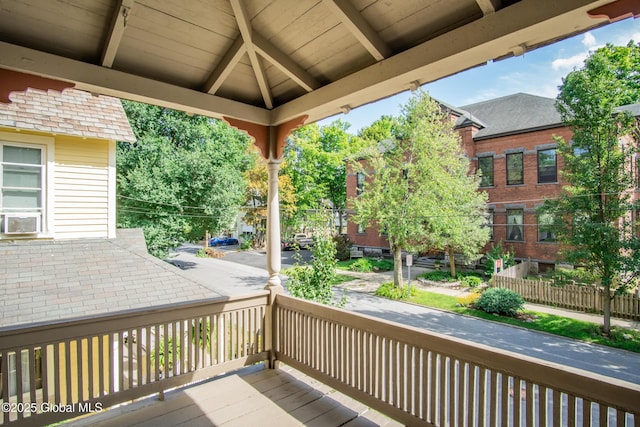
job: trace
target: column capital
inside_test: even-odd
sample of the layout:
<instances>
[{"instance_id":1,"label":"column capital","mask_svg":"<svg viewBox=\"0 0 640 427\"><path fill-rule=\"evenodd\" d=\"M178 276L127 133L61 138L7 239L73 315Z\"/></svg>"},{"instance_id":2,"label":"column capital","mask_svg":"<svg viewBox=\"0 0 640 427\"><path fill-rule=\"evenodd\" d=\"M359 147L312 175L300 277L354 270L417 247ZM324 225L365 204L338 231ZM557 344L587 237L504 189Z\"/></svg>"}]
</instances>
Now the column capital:
<instances>
[{"instance_id":1,"label":"column capital","mask_svg":"<svg viewBox=\"0 0 640 427\"><path fill-rule=\"evenodd\" d=\"M631 17L637 18L640 14L640 4L635 0L619 0L591 10L587 12L590 17L595 18L607 18L610 23L617 22L617 21Z\"/></svg>"},{"instance_id":2,"label":"column capital","mask_svg":"<svg viewBox=\"0 0 640 427\"><path fill-rule=\"evenodd\" d=\"M286 138L290 135L292 131L302 126L309 116L303 115L281 124L277 126L270 126L262 125L228 117L222 117L226 122L233 127L248 134L253 139L255 144L263 158L269 160L281 160L286 142Z\"/></svg>"}]
</instances>

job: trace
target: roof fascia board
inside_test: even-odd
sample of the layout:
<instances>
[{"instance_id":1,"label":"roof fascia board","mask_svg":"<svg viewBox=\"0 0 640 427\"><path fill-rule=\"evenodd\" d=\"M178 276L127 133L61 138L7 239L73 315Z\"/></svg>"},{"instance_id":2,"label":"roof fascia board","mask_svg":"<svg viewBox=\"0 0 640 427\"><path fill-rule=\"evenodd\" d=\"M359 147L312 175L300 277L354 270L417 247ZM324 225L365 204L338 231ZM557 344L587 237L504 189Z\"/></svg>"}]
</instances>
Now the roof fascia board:
<instances>
[{"instance_id":1,"label":"roof fascia board","mask_svg":"<svg viewBox=\"0 0 640 427\"><path fill-rule=\"evenodd\" d=\"M491 134L478 137L473 137L473 141L479 141L498 138L503 137L516 135L521 134L534 132L538 131L565 127L565 125L561 123L557 123L559 124L554 124L523 129L503 132L495 134Z\"/></svg>"}]
</instances>

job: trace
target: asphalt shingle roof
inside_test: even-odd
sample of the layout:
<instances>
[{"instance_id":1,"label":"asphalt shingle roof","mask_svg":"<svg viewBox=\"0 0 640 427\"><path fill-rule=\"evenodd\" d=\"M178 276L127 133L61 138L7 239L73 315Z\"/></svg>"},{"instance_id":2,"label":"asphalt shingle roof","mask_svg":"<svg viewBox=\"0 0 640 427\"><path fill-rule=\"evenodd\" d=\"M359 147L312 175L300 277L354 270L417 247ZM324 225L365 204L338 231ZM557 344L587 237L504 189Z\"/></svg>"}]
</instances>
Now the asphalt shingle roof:
<instances>
[{"instance_id":1,"label":"asphalt shingle roof","mask_svg":"<svg viewBox=\"0 0 640 427\"><path fill-rule=\"evenodd\" d=\"M220 295L187 276L176 267L147 254L141 230L118 230L118 237L114 239L84 239L45 241L0 241L0 307L0 328L21 324L30 324L103 314L132 309L213 298Z\"/></svg>"},{"instance_id":2,"label":"asphalt shingle roof","mask_svg":"<svg viewBox=\"0 0 640 427\"><path fill-rule=\"evenodd\" d=\"M520 93L511 95L464 106L457 109L468 112L471 120L483 126L475 135L474 140L535 130L562 126L562 120L555 107L555 99Z\"/></svg>"},{"instance_id":3,"label":"asphalt shingle roof","mask_svg":"<svg viewBox=\"0 0 640 427\"><path fill-rule=\"evenodd\" d=\"M15 92L10 95L11 104L0 103L0 127L4 127L83 137L133 142L136 140L119 99L101 95L93 95L87 92L74 89L66 89L62 92L37 90L31 88L23 92Z\"/></svg>"}]
</instances>

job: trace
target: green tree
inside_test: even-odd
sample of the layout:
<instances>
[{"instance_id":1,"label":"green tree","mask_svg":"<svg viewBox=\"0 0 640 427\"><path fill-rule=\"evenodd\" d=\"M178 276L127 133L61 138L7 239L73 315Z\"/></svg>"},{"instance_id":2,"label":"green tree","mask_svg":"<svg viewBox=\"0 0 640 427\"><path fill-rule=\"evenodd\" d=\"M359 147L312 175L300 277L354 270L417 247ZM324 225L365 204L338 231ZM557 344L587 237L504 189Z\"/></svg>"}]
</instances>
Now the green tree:
<instances>
[{"instance_id":1,"label":"green tree","mask_svg":"<svg viewBox=\"0 0 640 427\"><path fill-rule=\"evenodd\" d=\"M425 93L421 91L411 98L403 108L397 140L384 142L367 153L363 160L352 161L352 167L365 175L365 184L363 193L352 200L355 213L354 220L359 223L373 224L386 233L394 258L394 285L402 286L402 250L449 249L459 250L468 255L478 252L488 239L488 229L481 226L485 222L486 194L478 191L479 177L469 175L469 163L462 148L459 135L455 131L446 111Z\"/></svg>"},{"instance_id":2,"label":"green tree","mask_svg":"<svg viewBox=\"0 0 640 427\"><path fill-rule=\"evenodd\" d=\"M314 123L303 127L295 131L290 137L284 153L285 163L282 169L283 173L290 177L294 187L297 200L298 212L293 225L297 228L309 222L309 215L314 212L318 212L328 206L339 213L338 218L342 218L342 214L346 208L346 180L345 157L363 147L365 143L362 139L348 133L349 123L337 120L326 126L320 126ZM341 228L343 224L337 224Z\"/></svg>"},{"instance_id":3,"label":"green tree","mask_svg":"<svg viewBox=\"0 0 640 427\"><path fill-rule=\"evenodd\" d=\"M397 118L388 115L384 115L367 127L360 130L358 134L359 137L372 143L377 143L389 139L395 139L399 132L399 123Z\"/></svg>"},{"instance_id":4,"label":"green tree","mask_svg":"<svg viewBox=\"0 0 640 427\"><path fill-rule=\"evenodd\" d=\"M312 257L310 265L304 265L298 252L296 265L287 271L288 279L285 286L293 296L328 305L344 306L346 298L336 298L333 291L333 286L336 279L336 243L332 237L332 230L326 226L328 219L332 212L331 210L319 210L318 216L324 216L325 220L320 222L326 225L318 229L313 238L313 245L311 249Z\"/></svg>"},{"instance_id":5,"label":"green tree","mask_svg":"<svg viewBox=\"0 0 640 427\"><path fill-rule=\"evenodd\" d=\"M640 47L631 42L627 46L619 47L609 45L596 51L589 56L581 69L573 71L564 78L555 104L563 121L573 132L572 142L557 137L558 149L564 161L562 176L567 183L559 199L546 202L543 211L556 215L558 239L563 243L561 254L568 262L585 266L599 277L604 290L604 333L610 334L610 297L613 290L621 292L637 280L640 243L631 221L633 202L631 198L634 189L633 174L630 169L633 159L638 152L638 130L636 118L627 109L619 107L640 101Z\"/></svg>"},{"instance_id":6,"label":"green tree","mask_svg":"<svg viewBox=\"0 0 640 427\"><path fill-rule=\"evenodd\" d=\"M119 143L117 149L117 222L119 227L139 227L143 228L149 252L157 256L164 256L168 249L187 240L193 241L203 237L206 229L216 234L229 228L235 219L243 200L245 186L244 173L251 163L251 156L247 154L248 138L220 121L163 108L134 102L123 101L124 107L137 139L136 144Z\"/></svg>"},{"instance_id":7,"label":"green tree","mask_svg":"<svg viewBox=\"0 0 640 427\"><path fill-rule=\"evenodd\" d=\"M247 183L245 195L245 204L247 210L244 217L245 222L254 227L255 233L253 241L254 247L263 247L266 243L267 204L268 196L268 175L266 163L256 156L255 163L253 167L245 172ZM278 177L278 188L280 207L280 214L283 221L284 222L293 217L297 209L295 192L290 177L281 173Z\"/></svg>"}]
</instances>

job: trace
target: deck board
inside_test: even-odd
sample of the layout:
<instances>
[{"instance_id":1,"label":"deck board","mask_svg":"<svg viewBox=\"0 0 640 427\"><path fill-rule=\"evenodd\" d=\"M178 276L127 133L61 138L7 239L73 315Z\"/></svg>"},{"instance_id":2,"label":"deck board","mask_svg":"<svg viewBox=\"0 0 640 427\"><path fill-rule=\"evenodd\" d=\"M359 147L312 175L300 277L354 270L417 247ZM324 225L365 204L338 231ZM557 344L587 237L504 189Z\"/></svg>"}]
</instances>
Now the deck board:
<instances>
[{"instance_id":1,"label":"deck board","mask_svg":"<svg viewBox=\"0 0 640 427\"><path fill-rule=\"evenodd\" d=\"M402 425L313 379L283 364L279 369L271 370L258 367L252 367L196 385L166 392L164 401L150 398L74 421L66 425L73 427L93 426L104 427L126 426L153 427L168 425L189 427L273 425L278 426L341 426L364 427L384 425L393 426Z\"/></svg>"}]
</instances>

